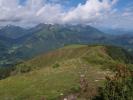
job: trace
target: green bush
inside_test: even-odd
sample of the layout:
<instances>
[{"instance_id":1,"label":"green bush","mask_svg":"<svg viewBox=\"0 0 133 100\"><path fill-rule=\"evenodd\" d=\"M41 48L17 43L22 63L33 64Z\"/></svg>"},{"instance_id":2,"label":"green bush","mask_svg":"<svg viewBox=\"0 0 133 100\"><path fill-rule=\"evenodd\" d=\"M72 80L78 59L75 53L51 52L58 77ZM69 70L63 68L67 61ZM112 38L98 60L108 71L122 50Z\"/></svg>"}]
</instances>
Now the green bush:
<instances>
[{"instance_id":1,"label":"green bush","mask_svg":"<svg viewBox=\"0 0 133 100\"><path fill-rule=\"evenodd\" d=\"M16 72L19 73L26 73L31 71L31 66L29 66L25 64L21 64L16 67Z\"/></svg>"},{"instance_id":2,"label":"green bush","mask_svg":"<svg viewBox=\"0 0 133 100\"><path fill-rule=\"evenodd\" d=\"M100 96L98 96L93 100L133 100L133 77L132 72L131 72L127 69L124 67L119 67L119 69L117 71L116 75L112 76L114 77L109 77L109 76L105 78L107 79L104 87L99 89Z\"/></svg>"},{"instance_id":3,"label":"green bush","mask_svg":"<svg viewBox=\"0 0 133 100\"><path fill-rule=\"evenodd\" d=\"M52 66L53 68L57 68L61 66L57 63Z\"/></svg>"},{"instance_id":4,"label":"green bush","mask_svg":"<svg viewBox=\"0 0 133 100\"><path fill-rule=\"evenodd\" d=\"M80 85L76 85L72 87L71 90L72 92L76 93L80 91L81 90Z\"/></svg>"}]
</instances>

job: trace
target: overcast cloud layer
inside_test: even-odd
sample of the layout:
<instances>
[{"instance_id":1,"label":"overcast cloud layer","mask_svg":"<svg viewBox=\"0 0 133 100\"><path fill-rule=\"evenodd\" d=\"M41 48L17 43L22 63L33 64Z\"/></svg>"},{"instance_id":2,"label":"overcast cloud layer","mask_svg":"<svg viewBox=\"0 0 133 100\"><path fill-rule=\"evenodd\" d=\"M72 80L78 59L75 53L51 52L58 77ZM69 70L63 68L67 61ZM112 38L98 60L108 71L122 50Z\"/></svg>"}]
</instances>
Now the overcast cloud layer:
<instances>
[{"instance_id":1,"label":"overcast cloud layer","mask_svg":"<svg viewBox=\"0 0 133 100\"><path fill-rule=\"evenodd\" d=\"M64 5L61 4L62 0L49 0L52 2L47 2L47 0L28 0L23 4L24 5L20 4L19 0L0 0L0 25L14 24L16 25L25 26L29 26L41 23L55 24L90 24L96 26L110 27L119 28L127 28L132 29L133 20L132 15L133 17L133 9L132 4L127 7L121 11L117 10L118 9L114 7L117 5L118 1L119 0L86 0L85 4L79 4L75 7L72 7L66 10ZM69 2L69 0L64 0L67 2Z\"/></svg>"}]
</instances>

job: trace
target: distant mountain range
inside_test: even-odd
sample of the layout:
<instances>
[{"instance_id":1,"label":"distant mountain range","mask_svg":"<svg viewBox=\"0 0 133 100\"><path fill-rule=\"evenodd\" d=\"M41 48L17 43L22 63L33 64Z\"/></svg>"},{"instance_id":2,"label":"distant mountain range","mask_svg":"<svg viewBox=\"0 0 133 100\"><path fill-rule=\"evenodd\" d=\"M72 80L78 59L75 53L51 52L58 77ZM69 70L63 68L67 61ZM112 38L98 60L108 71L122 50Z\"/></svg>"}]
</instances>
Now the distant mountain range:
<instances>
[{"instance_id":1,"label":"distant mountain range","mask_svg":"<svg viewBox=\"0 0 133 100\"><path fill-rule=\"evenodd\" d=\"M46 24L40 24L32 28L26 29L21 27L10 25L4 27L0 29L0 46L1 44L0 55L1 56L0 61L0 65L2 66L6 66L11 64L17 61L28 59L37 55L48 52L57 48L63 47L64 45L73 44L100 44L113 45L120 46L130 51L132 51L133 47L133 35L131 34L124 34L116 36L117 35L107 34L95 28L88 25L62 25L54 24L56 25ZM3 57L3 54L4 55L6 56Z\"/></svg>"},{"instance_id":2,"label":"distant mountain range","mask_svg":"<svg viewBox=\"0 0 133 100\"><path fill-rule=\"evenodd\" d=\"M107 28L99 28L100 30L106 33L116 35L121 35L128 34L132 35L133 34L133 30L130 29L130 30L119 28L115 28L111 29Z\"/></svg>"}]
</instances>

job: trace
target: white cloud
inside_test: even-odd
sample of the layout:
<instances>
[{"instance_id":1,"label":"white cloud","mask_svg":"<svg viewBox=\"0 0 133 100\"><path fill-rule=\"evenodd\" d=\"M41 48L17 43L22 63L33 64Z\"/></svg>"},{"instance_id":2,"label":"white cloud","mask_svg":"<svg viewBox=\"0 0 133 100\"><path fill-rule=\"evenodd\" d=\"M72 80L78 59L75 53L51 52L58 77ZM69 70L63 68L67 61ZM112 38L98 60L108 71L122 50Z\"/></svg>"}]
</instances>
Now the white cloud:
<instances>
[{"instance_id":1,"label":"white cloud","mask_svg":"<svg viewBox=\"0 0 133 100\"><path fill-rule=\"evenodd\" d=\"M62 16L63 12L61 6L57 4L55 5L47 4L45 5L40 9L36 12L36 15L40 21L47 23L60 23L62 19Z\"/></svg>"},{"instance_id":2,"label":"white cloud","mask_svg":"<svg viewBox=\"0 0 133 100\"><path fill-rule=\"evenodd\" d=\"M118 13L113 7L117 2L119 0L102 0L102 2L99 0L87 0L85 4L80 4L76 7L69 9L68 11L64 10L61 4L44 2L44 0L31 0L27 0L26 4L23 6L19 4L18 0L13 0L10 2L11 0L0 0L0 10L1 14L0 19L0 24L4 25L8 24L27 25L31 25L41 23L57 23L61 24L66 23L76 24L74 23L88 24L92 24L94 23L100 26L102 21L104 24L108 24L110 21L112 24L116 23L115 18L118 17L122 17ZM123 16L128 16L128 18L122 18L124 17L120 18L126 21L125 22L129 19L129 12L125 12L124 11ZM59 0L52 0L50 1L57 2L61 1ZM121 24L123 22L122 20ZM113 21L114 23L111 22ZM48 0L45 0L46 1Z\"/></svg>"},{"instance_id":3,"label":"white cloud","mask_svg":"<svg viewBox=\"0 0 133 100\"><path fill-rule=\"evenodd\" d=\"M73 11L69 11L63 19L65 22L73 22L77 23L82 22L87 22L85 23L92 22L94 20L100 19L98 18L100 17L106 12L110 10L114 3L114 1L110 2L109 0L104 0L101 2L97 0L89 0L86 2L87 3L83 5L79 4L78 7L77 7L73 9L71 10Z\"/></svg>"}]
</instances>

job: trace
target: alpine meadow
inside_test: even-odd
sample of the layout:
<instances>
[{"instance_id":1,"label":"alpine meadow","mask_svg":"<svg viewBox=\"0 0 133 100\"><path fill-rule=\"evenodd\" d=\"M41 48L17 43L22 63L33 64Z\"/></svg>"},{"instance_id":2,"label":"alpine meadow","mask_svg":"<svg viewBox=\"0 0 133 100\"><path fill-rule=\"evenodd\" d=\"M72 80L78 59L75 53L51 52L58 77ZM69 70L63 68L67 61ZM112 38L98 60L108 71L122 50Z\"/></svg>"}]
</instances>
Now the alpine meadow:
<instances>
[{"instance_id":1,"label":"alpine meadow","mask_svg":"<svg viewBox=\"0 0 133 100\"><path fill-rule=\"evenodd\" d=\"M133 100L133 17L133 0L0 0L0 72L0 100Z\"/></svg>"}]
</instances>

